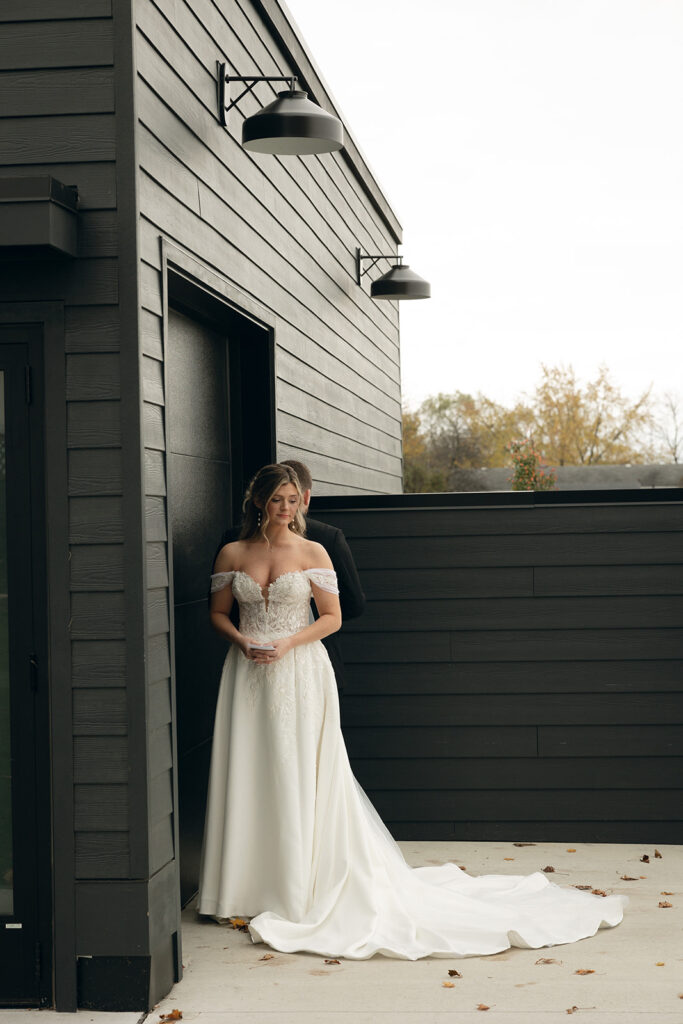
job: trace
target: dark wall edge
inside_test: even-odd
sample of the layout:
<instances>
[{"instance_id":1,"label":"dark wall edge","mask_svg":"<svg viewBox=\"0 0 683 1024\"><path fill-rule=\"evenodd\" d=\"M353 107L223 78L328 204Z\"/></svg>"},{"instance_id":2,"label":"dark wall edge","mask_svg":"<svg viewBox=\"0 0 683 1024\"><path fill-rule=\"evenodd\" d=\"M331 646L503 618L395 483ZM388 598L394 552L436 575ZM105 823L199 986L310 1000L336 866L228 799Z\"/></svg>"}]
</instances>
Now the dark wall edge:
<instances>
[{"instance_id":1,"label":"dark wall edge","mask_svg":"<svg viewBox=\"0 0 683 1024\"><path fill-rule=\"evenodd\" d=\"M147 878L149 873L149 829L147 800L146 699L145 663L146 581L145 539L143 533L144 513L142 407L139 343L138 194L138 175L136 151L135 61L134 39L135 27L131 0L113 0L113 11L116 123L116 151L117 233L119 241L118 279L119 283L121 395L120 401L122 477L125 482L122 498L124 532L124 572L128 734L130 740L131 778L143 783L128 786L129 802L130 872L132 878Z\"/></svg>"},{"instance_id":2,"label":"dark wall edge","mask_svg":"<svg viewBox=\"0 0 683 1024\"><path fill-rule=\"evenodd\" d=\"M518 491L420 493L403 494L318 496L312 495L311 513L318 511L375 509L437 509L441 508L534 507L566 505L619 505L624 504L683 503L683 488L642 488L625 490L615 489L540 492Z\"/></svg>"}]
</instances>

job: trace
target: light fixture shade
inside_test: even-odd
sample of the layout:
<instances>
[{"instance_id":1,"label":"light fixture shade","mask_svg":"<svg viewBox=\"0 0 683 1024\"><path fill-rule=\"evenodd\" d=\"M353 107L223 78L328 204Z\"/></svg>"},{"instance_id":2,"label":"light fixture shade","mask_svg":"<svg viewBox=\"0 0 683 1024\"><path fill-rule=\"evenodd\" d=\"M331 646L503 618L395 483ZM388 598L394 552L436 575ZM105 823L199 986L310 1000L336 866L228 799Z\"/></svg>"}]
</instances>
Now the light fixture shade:
<instances>
[{"instance_id":1,"label":"light fixture shade","mask_svg":"<svg viewBox=\"0 0 683 1024\"><path fill-rule=\"evenodd\" d=\"M396 264L386 273L373 282L371 286L371 297L378 299L403 300L408 299L421 299L430 298L430 284L411 270L409 266L404 264Z\"/></svg>"},{"instance_id":2,"label":"light fixture shade","mask_svg":"<svg viewBox=\"0 0 683 1024\"><path fill-rule=\"evenodd\" d=\"M339 119L328 113L308 98L307 92L297 90L287 90L279 93L275 100L243 122L242 143L245 149L256 152L281 155L301 155L328 152L341 149L344 143L342 123Z\"/></svg>"}]
</instances>

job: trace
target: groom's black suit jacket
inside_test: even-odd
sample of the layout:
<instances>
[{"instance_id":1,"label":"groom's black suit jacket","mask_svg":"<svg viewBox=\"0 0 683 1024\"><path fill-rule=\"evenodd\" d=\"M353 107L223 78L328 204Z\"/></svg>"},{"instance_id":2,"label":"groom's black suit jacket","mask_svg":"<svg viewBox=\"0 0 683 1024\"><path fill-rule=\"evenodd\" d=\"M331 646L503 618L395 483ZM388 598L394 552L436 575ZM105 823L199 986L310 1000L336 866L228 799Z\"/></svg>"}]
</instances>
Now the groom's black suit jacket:
<instances>
[{"instance_id":1,"label":"groom's black suit jacket","mask_svg":"<svg viewBox=\"0 0 683 1024\"><path fill-rule=\"evenodd\" d=\"M328 524L306 516L306 538L322 545L328 553L337 576L342 617L342 622L360 616L365 609L365 598L352 554L342 530ZM338 631L322 639L322 643L326 646L335 674L338 689L341 693L344 683L344 669ZM212 569L220 550L226 544L239 539L240 528L232 528L225 531L213 559ZM313 603L313 613L317 619L317 612ZM233 612L238 608L235 601ZM238 620L232 619L237 626Z\"/></svg>"}]
</instances>

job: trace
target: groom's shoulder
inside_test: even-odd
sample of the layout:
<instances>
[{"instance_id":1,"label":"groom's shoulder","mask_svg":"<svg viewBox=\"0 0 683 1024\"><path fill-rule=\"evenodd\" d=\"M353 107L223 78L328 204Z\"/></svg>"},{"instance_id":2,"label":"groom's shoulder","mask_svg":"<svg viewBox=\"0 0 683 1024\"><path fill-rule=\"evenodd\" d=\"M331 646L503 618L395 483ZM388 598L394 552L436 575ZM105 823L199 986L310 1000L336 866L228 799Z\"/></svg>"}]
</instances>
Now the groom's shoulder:
<instances>
[{"instance_id":1,"label":"groom's shoulder","mask_svg":"<svg viewBox=\"0 0 683 1024\"><path fill-rule=\"evenodd\" d=\"M342 532L339 528L311 517L307 515L306 520L306 537L311 540L321 544L326 548L335 543L338 537L342 536Z\"/></svg>"}]
</instances>

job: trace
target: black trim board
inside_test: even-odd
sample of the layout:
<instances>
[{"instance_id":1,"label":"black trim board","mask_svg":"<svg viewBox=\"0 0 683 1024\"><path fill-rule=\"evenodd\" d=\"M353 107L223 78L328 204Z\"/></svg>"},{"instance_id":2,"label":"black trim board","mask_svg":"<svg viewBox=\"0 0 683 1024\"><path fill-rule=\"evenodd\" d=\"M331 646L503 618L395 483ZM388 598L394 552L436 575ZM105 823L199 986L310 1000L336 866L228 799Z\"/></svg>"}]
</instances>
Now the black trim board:
<instances>
[{"instance_id":1,"label":"black trim board","mask_svg":"<svg viewBox=\"0 0 683 1024\"><path fill-rule=\"evenodd\" d=\"M136 74L134 41L135 25L130 0L113 0L114 60L115 67L117 232L119 245L118 289L121 391L120 401L122 478L124 483L122 497L124 568L127 708L131 783L128 787L130 871L132 878L146 878L149 874L149 829L147 799L145 639L146 609L145 597L146 567L143 530L144 518L142 412L139 347L139 312L140 290L138 256L138 172L135 145L136 112L135 91Z\"/></svg>"}]
</instances>

